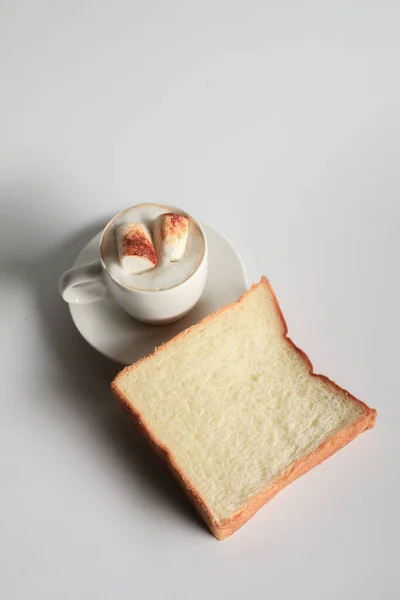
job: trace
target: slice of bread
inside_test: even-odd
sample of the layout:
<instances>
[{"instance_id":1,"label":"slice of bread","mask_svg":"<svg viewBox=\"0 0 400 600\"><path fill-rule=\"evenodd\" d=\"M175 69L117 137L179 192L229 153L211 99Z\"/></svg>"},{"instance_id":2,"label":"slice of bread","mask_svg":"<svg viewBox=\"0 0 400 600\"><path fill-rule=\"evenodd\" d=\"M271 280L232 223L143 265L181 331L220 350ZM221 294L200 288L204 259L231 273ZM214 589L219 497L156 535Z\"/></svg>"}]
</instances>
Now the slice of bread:
<instances>
[{"instance_id":1,"label":"slice of bread","mask_svg":"<svg viewBox=\"0 0 400 600\"><path fill-rule=\"evenodd\" d=\"M223 308L157 349L154 353L122 371L112 383L113 392L133 415L157 451L164 456L171 471L179 481L213 533L220 540L232 534L281 489L344 446L362 432L375 424L376 412L324 376L314 374L309 358L287 337L287 327L271 286L265 277L260 283L252 286L238 301Z\"/></svg>"}]
</instances>

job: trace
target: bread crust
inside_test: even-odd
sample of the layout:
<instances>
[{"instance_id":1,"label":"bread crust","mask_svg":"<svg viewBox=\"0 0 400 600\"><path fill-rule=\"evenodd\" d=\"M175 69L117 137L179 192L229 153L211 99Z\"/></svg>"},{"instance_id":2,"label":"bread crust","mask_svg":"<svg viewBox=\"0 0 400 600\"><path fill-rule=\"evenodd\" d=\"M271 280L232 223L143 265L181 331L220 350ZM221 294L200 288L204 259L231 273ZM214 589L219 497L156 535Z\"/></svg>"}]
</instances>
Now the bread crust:
<instances>
[{"instance_id":1,"label":"bread crust","mask_svg":"<svg viewBox=\"0 0 400 600\"><path fill-rule=\"evenodd\" d=\"M141 359L133 365L125 367L116 377L112 383L111 388L115 396L121 403L126 411L133 417L141 432L145 436L181 486L215 537L219 540L223 540L230 536L249 520L259 509L285 487L333 454L343 447L364 431L373 427L376 420L376 411L323 375L314 373L312 363L306 354L294 344L292 340L287 336L288 328L276 296L267 278L263 276L260 282L251 286L237 301L229 304L208 316L197 324L185 330L161 346L155 349L155 352ZM309 372L310 376L319 378L339 392L348 400L354 401L362 407L364 414L352 425L338 432L309 454L296 462L275 481L249 501L244 508L231 518L221 523L217 522L200 494L191 484L174 460L168 448L155 436L140 413L130 403L126 396L119 390L118 381L125 371L136 367L143 362L150 360L153 355L160 352L178 339L187 335L191 330L195 329L241 302L258 286L265 286L272 297L282 326L282 335L286 340L296 351L304 362Z\"/></svg>"}]
</instances>

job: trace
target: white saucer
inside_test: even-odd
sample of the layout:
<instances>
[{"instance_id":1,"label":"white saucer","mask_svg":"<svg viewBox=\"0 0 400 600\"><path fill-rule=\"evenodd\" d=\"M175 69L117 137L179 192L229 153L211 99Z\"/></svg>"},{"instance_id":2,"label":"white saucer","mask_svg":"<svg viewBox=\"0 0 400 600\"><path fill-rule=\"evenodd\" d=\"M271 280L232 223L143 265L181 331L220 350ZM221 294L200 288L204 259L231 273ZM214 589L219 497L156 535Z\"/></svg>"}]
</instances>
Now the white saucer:
<instances>
[{"instance_id":1,"label":"white saucer","mask_svg":"<svg viewBox=\"0 0 400 600\"><path fill-rule=\"evenodd\" d=\"M209 271L204 292L198 303L188 315L176 323L162 326L146 325L135 320L124 312L113 299L103 299L84 305L69 305L74 324L88 343L101 353L113 360L125 365L130 364L149 353L184 329L195 324L208 315L230 302L237 300L247 288L245 268L238 254L227 239L209 226L204 225L209 249ZM85 246L75 261L74 266L78 266L98 259L101 231Z\"/></svg>"}]
</instances>

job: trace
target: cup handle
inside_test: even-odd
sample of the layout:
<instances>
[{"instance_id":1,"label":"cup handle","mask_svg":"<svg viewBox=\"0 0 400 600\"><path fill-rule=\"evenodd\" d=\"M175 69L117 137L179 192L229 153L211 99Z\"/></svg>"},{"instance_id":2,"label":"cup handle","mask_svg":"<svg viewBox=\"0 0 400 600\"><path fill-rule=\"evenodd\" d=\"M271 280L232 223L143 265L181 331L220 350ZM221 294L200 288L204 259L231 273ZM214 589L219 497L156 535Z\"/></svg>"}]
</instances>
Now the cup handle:
<instances>
[{"instance_id":1,"label":"cup handle","mask_svg":"<svg viewBox=\"0 0 400 600\"><path fill-rule=\"evenodd\" d=\"M104 283L102 266L99 260L73 268L65 272L59 279L59 290L61 295L66 302L72 304L86 304L110 296Z\"/></svg>"}]
</instances>

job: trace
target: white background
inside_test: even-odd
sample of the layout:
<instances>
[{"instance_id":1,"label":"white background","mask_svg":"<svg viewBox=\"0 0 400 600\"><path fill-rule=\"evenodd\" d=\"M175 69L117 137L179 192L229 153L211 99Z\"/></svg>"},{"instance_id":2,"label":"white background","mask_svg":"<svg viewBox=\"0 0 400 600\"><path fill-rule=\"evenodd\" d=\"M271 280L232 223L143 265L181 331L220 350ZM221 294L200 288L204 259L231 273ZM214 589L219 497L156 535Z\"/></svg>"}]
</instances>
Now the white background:
<instances>
[{"instance_id":1,"label":"white background","mask_svg":"<svg viewBox=\"0 0 400 600\"><path fill-rule=\"evenodd\" d=\"M0 158L1 182L0 248L1 281L0 508L0 596L2 600L66 600L224 598L390 599L399 597L399 347L400 103L400 4L394 1L144 1L4 1L0 2ZM115 212L143 200L178 205L226 234L240 251L251 281L268 274L276 290L294 339L310 356L316 367L378 410L377 427L287 489L230 539L220 544L203 527L172 480L133 432L129 421L110 395L109 384L118 367L93 351L74 329L67 308L57 296L57 278L87 242Z\"/></svg>"}]
</instances>

